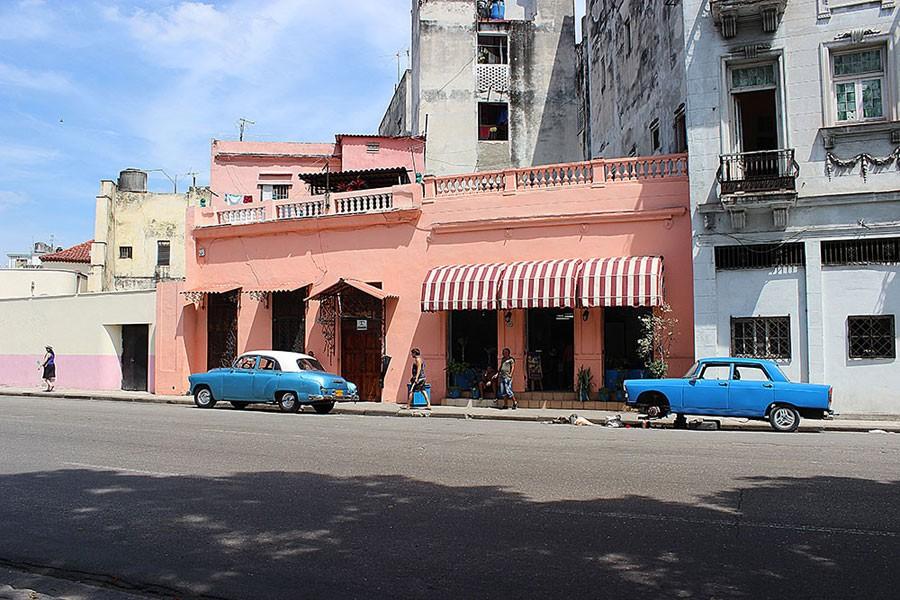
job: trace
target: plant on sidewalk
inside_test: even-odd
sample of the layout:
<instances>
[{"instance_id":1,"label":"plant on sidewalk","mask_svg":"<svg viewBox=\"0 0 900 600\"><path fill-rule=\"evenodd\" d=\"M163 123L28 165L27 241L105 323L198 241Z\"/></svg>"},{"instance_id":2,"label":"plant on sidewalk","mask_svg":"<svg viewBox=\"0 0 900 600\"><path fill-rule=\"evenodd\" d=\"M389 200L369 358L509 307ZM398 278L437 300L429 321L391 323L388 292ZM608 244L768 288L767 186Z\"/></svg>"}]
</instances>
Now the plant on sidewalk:
<instances>
[{"instance_id":1,"label":"plant on sidewalk","mask_svg":"<svg viewBox=\"0 0 900 600\"><path fill-rule=\"evenodd\" d=\"M638 350L643 359L651 378L658 379L666 377L669 371L669 361L672 346L677 336L677 329L678 321L670 305L664 304L656 309L651 313L640 318L642 334L638 341Z\"/></svg>"},{"instance_id":2,"label":"plant on sidewalk","mask_svg":"<svg viewBox=\"0 0 900 600\"><path fill-rule=\"evenodd\" d=\"M589 401L594 389L594 379L591 369L588 367L580 366L576 376L576 391L581 402Z\"/></svg>"}]
</instances>

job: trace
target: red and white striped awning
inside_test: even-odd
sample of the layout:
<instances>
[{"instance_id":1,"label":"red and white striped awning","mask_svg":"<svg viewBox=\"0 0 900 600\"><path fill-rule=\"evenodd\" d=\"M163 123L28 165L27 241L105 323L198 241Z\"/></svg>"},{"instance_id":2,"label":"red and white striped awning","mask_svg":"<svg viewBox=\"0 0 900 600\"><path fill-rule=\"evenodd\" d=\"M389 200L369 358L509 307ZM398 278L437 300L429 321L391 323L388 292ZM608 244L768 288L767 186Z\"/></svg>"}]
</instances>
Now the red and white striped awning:
<instances>
[{"instance_id":1,"label":"red and white striped awning","mask_svg":"<svg viewBox=\"0 0 900 600\"><path fill-rule=\"evenodd\" d=\"M578 277L583 262L579 259L553 260L517 262L509 265L504 272L500 288L500 306L501 310L535 308L572 308L576 306Z\"/></svg>"},{"instance_id":2,"label":"red and white striped awning","mask_svg":"<svg viewBox=\"0 0 900 600\"><path fill-rule=\"evenodd\" d=\"M423 284L421 303L423 312L454 310L494 310L498 308L497 296L498 286L507 265L495 263L491 264L453 265L434 268L428 274Z\"/></svg>"},{"instance_id":3,"label":"red and white striped awning","mask_svg":"<svg viewBox=\"0 0 900 600\"><path fill-rule=\"evenodd\" d=\"M583 308L602 307L659 306L663 304L663 259L659 257L619 257L586 260L580 278L580 301Z\"/></svg>"}]
</instances>

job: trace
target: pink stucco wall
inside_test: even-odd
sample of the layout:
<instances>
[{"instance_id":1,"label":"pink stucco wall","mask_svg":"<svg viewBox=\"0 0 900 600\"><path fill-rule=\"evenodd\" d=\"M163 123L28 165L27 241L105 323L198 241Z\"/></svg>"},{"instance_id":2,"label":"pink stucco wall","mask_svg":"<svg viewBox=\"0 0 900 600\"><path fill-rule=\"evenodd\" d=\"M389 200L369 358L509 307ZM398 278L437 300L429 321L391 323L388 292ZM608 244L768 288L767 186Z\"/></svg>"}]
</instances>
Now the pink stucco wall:
<instances>
[{"instance_id":1,"label":"pink stucco wall","mask_svg":"<svg viewBox=\"0 0 900 600\"><path fill-rule=\"evenodd\" d=\"M57 389L104 390L120 390L122 382L122 373L120 360L117 355L57 355ZM0 355L0 385L19 387L40 386L42 372L37 366L43 357L42 355ZM148 389L152 391L153 367L151 355L148 367Z\"/></svg>"},{"instance_id":2,"label":"pink stucco wall","mask_svg":"<svg viewBox=\"0 0 900 600\"><path fill-rule=\"evenodd\" d=\"M423 139L415 137L347 136L339 136L339 149L341 153L341 169L345 171L397 167L405 167L410 173L410 180L415 181L415 172L424 173L424 155L425 143ZM377 152L369 152L368 147L369 143L377 143L379 147Z\"/></svg>"},{"instance_id":3,"label":"pink stucco wall","mask_svg":"<svg viewBox=\"0 0 900 600\"><path fill-rule=\"evenodd\" d=\"M188 216L187 280L190 287L227 283L258 286L307 283L318 289L343 277L381 283L385 290L400 297L387 304L386 353L395 357L385 381L384 401L403 400L411 347L420 347L429 366L435 399L445 395L442 373L446 362L446 313L422 313L420 309L421 285L429 269L439 265L547 259L663 255L666 273L666 298L680 320L680 331L673 350L672 370L685 371L693 359L691 232L687 176L676 174L656 177L596 178L593 184L572 180L535 189L515 183L522 173L510 172L497 175L506 188L488 193L441 194L436 191L453 178L394 188L393 211L209 227L217 221L210 212L192 208ZM181 337L158 334L157 356L166 351L170 342L181 346L171 351L185 354L184 362L165 376L183 384L189 370L204 370L206 357L206 319L204 307L183 306L173 316L171 302L158 317L158 326L177 324ZM265 348L271 341L271 311L263 304L242 293L239 315L238 351ZM586 321L575 321L575 365L591 367L595 375L603 372L602 309L594 309ZM308 345L330 370L341 372L339 336L334 356L327 354L317 318L318 304L310 301L307 315ZM525 311L513 311L511 328L498 319L499 347L508 346L524 366L525 338ZM525 370L520 368L514 387L522 390ZM204 247L205 257L197 257L197 247Z\"/></svg>"}]
</instances>

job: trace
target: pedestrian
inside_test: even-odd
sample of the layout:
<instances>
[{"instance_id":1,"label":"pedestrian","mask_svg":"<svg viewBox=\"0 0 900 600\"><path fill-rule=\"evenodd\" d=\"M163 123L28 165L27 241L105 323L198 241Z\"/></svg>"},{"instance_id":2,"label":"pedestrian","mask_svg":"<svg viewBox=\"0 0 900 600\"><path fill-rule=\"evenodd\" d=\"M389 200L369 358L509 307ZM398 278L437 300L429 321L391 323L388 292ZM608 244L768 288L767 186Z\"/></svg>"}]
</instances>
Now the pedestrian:
<instances>
[{"instance_id":1,"label":"pedestrian","mask_svg":"<svg viewBox=\"0 0 900 600\"><path fill-rule=\"evenodd\" d=\"M427 402L425 410L431 410L430 396L425 392L426 385L425 362L421 357L421 351L417 348L411 349L411 355L413 359L412 370L412 374L410 382L407 408L413 408L413 404L414 394L418 391L423 392Z\"/></svg>"},{"instance_id":2,"label":"pedestrian","mask_svg":"<svg viewBox=\"0 0 900 600\"><path fill-rule=\"evenodd\" d=\"M499 408L504 409L509 408L508 401L512 400L512 409L517 409L517 404L512 387L512 380L515 369L515 359L511 356L511 352L509 348L503 348L499 371L497 375L498 381L497 398L503 400L503 405Z\"/></svg>"},{"instance_id":3,"label":"pedestrian","mask_svg":"<svg viewBox=\"0 0 900 600\"><path fill-rule=\"evenodd\" d=\"M54 390L56 376L55 353L52 347L48 345L45 348L45 354L40 365L43 371L42 374L42 378L46 386L45 391L49 392Z\"/></svg>"}]
</instances>

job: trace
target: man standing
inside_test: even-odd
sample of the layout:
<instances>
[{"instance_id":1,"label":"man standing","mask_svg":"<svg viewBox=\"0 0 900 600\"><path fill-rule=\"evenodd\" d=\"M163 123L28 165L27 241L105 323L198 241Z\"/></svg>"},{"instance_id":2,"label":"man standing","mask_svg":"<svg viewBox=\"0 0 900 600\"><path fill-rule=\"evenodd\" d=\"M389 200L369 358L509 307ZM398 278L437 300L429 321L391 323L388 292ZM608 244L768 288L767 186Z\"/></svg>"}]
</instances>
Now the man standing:
<instances>
[{"instance_id":1,"label":"man standing","mask_svg":"<svg viewBox=\"0 0 900 600\"><path fill-rule=\"evenodd\" d=\"M504 400L501 409L509 408L508 401L512 400L512 409L517 409L517 404L512 387L512 380L515 369L515 359L511 356L511 352L509 348L503 348L498 375L499 383L497 393L497 398Z\"/></svg>"}]
</instances>

